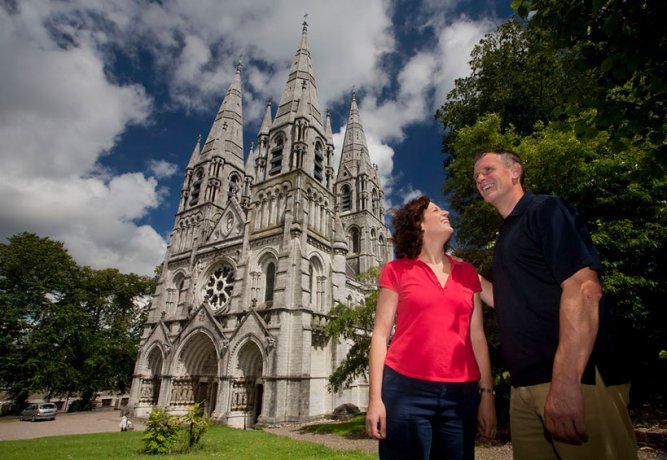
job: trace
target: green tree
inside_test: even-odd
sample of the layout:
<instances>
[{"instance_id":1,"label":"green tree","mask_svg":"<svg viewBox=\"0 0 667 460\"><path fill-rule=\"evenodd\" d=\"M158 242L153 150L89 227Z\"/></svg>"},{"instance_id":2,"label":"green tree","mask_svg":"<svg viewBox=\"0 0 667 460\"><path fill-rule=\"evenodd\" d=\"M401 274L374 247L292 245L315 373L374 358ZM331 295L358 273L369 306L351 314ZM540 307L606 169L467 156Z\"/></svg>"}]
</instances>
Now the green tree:
<instances>
[{"instance_id":1,"label":"green tree","mask_svg":"<svg viewBox=\"0 0 667 460\"><path fill-rule=\"evenodd\" d=\"M325 334L333 340L346 340L350 342L351 346L346 356L329 378L329 387L331 392L336 392L348 387L358 378L368 373L368 359L378 295L377 281L379 277L380 268L373 268L357 277L366 288L367 294L363 303L359 305L350 306L339 304L332 308L329 314L330 319L324 330Z\"/></svg>"},{"instance_id":2,"label":"green tree","mask_svg":"<svg viewBox=\"0 0 667 460\"><path fill-rule=\"evenodd\" d=\"M43 323L51 322L57 306L73 288L73 284L78 277L79 268L60 243L28 233L21 233L9 238L8 244L0 244L0 385L9 389L11 395L18 402L23 402L36 387L48 390L50 385L46 375L53 375L55 365L48 363L44 366L34 357L33 339Z\"/></svg>"},{"instance_id":3,"label":"green tree","mask_svg":"<svg viewBox=\"0 0 667 460\"><path fill-rule=\"evenodd\" d=\"M0 383L20 405L31 392L45 391L51 396L80 394L84 407L95 393L102 389L125 391L129 386L134 365L145 310L142 306L154 288L154 279L133 274L123 274L114 269L98 270L78 266L60 243L27 232L10 237L8 244L0 244Z\"/></svg>"},{"instance_id":4,"label":"green tree","mask_svg":"<svg viewBox=\"0 0 667 460\"><path fill-rule=\"evenodd\" d=\"M659 360L659 352L665 348L667 315L660 306L667 291L667 263L661 258L650 255L667 253L667 177L656 173L647 159L650 149L629 145L622 151L612 149L607 132L599 132L596 136L583 139L576 138L575 127L580 120L576 116L567 123L537 124L530 136L519 137L510 129L503 131L498 115L488 115L480 119L475 125L461 129L452 145L457 154L450 170L448 186L452 191L452 207L459 212L462 222L457 238L463 249L456 254L466 253L483 266L489 268L499 218L489 218L494 210L476 195L470 174L475 154L481 149L498 146L514 150L522 156L526 165L526 187L537 193L556 194L574 204L584 216L603 263L605 291L608 301L615 306L620 333L631 348L636 377L633 386L638 401L660 394L662 377L667 377L667 366ZM487 329L493 337L494 324L489 323Z\"/></svg>"},{"instance_id":5,"label":"green tree","mask_svg":"<svg viewBox=\"0 0 667 460\"><path fill-rule=\"evenodd\" d=\"M523 17L530 15L530 24L544 33L553 49L561 53L563 66L573 82L586 82L586 91L582 91L580 85L568 86L563 94L563 117L575 115L591 108L595 110L588 126L609 133L614 148L621 149L625 141L629 141L654 154L659 151L663 154L660 160L665 166L665 141L667 101L667 33L662 20L667 14L667 3L661 0L514 0L513 5Z\"/></svg>"},{"instance_id":6,"label":"green tree","mask_svg":"<svg viewBox=\"0 0 667 460\"><path fill-rule=\"evenodd\" d=\"M558 54L551 49L539 29L527 27L525 23L512 19L502 24L492 33L486 35L472 50L470 63L471 75L456 80L454 89L447 95L447 100L435 115L444 126L443 147L448 152L450 144L456 137L459 129L474 124L480 116L490 113L499 113L503 129L512 125L519 134L528 134L537 120L546 122L552 119L554 110L558 107L561 92L571 83L559 69Z\"/></svg>"}]
</instances>

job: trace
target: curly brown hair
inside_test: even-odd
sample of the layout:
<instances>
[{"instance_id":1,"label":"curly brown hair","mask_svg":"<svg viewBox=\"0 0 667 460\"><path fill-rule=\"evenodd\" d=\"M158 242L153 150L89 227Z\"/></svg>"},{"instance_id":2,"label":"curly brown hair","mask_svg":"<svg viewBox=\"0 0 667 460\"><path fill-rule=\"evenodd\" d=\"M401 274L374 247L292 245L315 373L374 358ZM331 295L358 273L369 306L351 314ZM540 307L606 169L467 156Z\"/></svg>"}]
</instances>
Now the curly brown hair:
<instances>
[{"instance_id":1,"label":"curly brown hair","mask_svg":"<svg viewBox=\"0 0 667 460\"><path fill-rule=\"evenodd\" d=\"M409 201L402 207L398 209L392 209L394 234L394 246L396 258L408 258L413 259L417 257L421 251L423 242L423 232L421 225L425 211L431 201L428 197L423 195Z\"/></svg>"}]
</instances>

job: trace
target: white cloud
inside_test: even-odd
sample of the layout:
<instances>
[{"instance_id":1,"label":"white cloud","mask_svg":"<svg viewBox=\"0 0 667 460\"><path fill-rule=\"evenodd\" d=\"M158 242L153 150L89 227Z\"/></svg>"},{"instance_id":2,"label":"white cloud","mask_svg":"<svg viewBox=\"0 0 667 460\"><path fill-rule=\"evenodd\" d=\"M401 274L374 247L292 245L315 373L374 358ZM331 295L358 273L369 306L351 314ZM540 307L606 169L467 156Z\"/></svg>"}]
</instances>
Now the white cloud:
<instances>
[{"instance_id":1,"label":"white cloud","mask_svg":"<svg viewBox=\"0 0 667 460\"><path fill-rule=\"evenodd\" d=\"M154 84L171 96L158 109L201 111L213 115L232 79L239 57L243 56L244 121L259 125L268 99L273 99L273 114L299 41L303 13L308 13L308 38L322 111L348 105L351 88L356 86L361 116L372 160L377 166L387 194L403 198L417 192L394 172L396 151L409 125L432 120L433 112L442 103L455 78L468 73L469 52L482 35L495 27L492 20L471 21L462 16L452 21L450 13L459 0L417 2L413 7L421 30L434 29L436 40L412 44L408 49L398 50L392 18L394 4L385 0L339 0L335 2L295 0L218 0L142 2L131 0L86 1L23 0L10 14L8 6L0 6L0 169L0 238L25 229L63 240L80 261L99 267L109 264L148 274L163 255L165 242L153 228L135 223L157 209L165 193L158 181L174 176L178 166L158 158L146 162L151 178L134 171L104 169L98 160L110 154L129 125L148 123L155 106L142 84L127 82L127 75L113 75L116 53L145 70L144 53L149 53L154 64ZM338 156L344 127L334 137Z\"/></svg>"},{"instance_id":2,"label":"white cloud","mask_svg":"<svg viewBox=\"0 0 667 460\"><path fill-rule=\"evenodd\" d=\"M163 179L171 177L178 172L178 165L173 163L162 160L150 160L148 163L148 167L149 169L157 179Z\"/></svg>"},{"instance_id":3,"label":"white cloud","mask_svg":"<svg viewBox=\"0 0 667 460\"><path fill-rule=\"evenodd\" d=\"M77 261L97 268L115 266L122 270L150 274L164 253L165 243L154 229L133 223L158 205L157 181L137 173L111 176L96 162L110 150L128 125L146 122L151 111L151 100L140 85L119 85L106 78L104 58L89 34L82 33L66 47L57 45L44 25L52 8L61 8L60 2L20 2L18 12L10 15L5 8L0 8L0 67L0 154L0 238L22 231L29 231L63 241Z\"/></svg>"}]
</instances>

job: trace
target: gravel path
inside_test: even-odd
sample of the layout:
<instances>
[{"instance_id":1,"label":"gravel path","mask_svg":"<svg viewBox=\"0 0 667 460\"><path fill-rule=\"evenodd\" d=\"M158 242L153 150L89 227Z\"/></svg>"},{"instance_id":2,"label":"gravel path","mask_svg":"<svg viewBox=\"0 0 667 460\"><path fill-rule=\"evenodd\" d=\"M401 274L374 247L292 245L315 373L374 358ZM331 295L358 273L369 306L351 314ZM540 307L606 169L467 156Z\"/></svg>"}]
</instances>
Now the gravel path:
<instances>
[{"instance_id":1,"label":"gravel path","mask_svg":"<svg viewBox=\"0 0 667 460\"><path fill-rule=\"evenodd\" d=\"M377 453L377 441L367 438L336 436L338 435L316 433L308 431L303 428L306 425L283 425L279 426L264 428L263 431L300 440L322 444L331 449L345 451L360 451L370 453ZM512 460L512 450L511 443L499 444L501 443L492 443L494 444L477 445L475 449L475 460ZM667 452L653 449L648 447L642 447L639 452L638 460L667 460Z\"/></svg>"},{"instance_id":2,"label":"gravel path","mask_svg":"<svg viewBox=\"0 0 667 460\"><path fill-rule=\"evenodd\" d=\"M58 413L54 421L39 421L35 422L21 421L15 416L5 416L0 419L0 441L23 439L29 439L50 436L120 431L120 412L116 410L101 410L92 412L68 413ZM145 426L133 419L135 429L142 430Z\"/></svg>"}]
</instances>

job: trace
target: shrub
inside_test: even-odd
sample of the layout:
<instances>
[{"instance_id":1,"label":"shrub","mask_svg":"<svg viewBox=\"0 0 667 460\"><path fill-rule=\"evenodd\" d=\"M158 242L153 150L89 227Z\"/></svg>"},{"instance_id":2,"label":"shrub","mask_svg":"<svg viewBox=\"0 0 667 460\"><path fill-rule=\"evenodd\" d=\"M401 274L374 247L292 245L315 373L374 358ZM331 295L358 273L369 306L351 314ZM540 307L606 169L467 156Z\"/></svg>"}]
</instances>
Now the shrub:
<instances>
[{"instance_id":1,"label":"shrub","mask_svg":"<svg viewBox=\"0 0 667 460\"><path fill-rule=\"evenodd\" d=\"M178 446L179 433L181 429L178 418L167 414L161 406L151 411L142 439L144 444L144 452L150 454L163 454L173 452Z\"/></svg>"},{"instance_id":2,"label":"shrub","mask_svg":"<svg viewBox=\"0 0 667 460\"><path fill-rule=\"evenodd\" d=\"M203 407L198 403L189 409L186 415L179 417L169 415L160 407L152 410L142 438L144 445L143 452L150 454L166 454L184 452L200 447L203 436L211 425L210 417L204 415Z\"/></svg>"},{"instance_id":3,"label":"shrub","mask_svg":"<svg viewBox=\"0 0 667 460\"><path fill-rule=\"evenodd\" d=\"M186 415L181 418L181 427L186 433L186 437L187 439L185 448L188 450L199 447L203 436L211 425L210 417L204 415L203 407L198 403L197 403L189 409Z\"/></svg>"}]
</instances>

